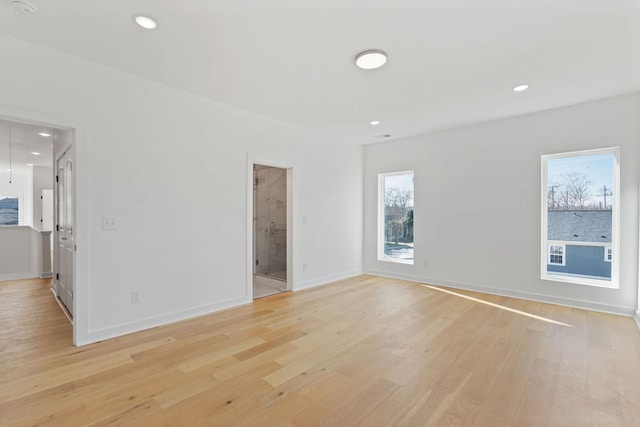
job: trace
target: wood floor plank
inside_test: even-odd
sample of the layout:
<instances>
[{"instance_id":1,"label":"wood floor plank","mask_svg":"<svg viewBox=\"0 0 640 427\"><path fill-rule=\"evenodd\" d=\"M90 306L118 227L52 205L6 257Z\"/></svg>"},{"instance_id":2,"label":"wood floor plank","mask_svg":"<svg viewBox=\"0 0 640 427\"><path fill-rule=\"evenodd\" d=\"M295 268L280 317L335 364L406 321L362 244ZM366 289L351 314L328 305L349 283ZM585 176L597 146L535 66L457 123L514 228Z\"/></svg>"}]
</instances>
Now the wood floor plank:
<instances>
[{"instance_id":1,"label":"wood floor plank","mask_svg":"<svg viewBox=\"0 0 640 427\"><path fill-rule=\"evenodd\" d=\"M247 305L78 348L71 346L71 326L49 291L50 280L29 280L0 283L0 426L264 426L511 426L637 426L640 414L640 332L630 318L553 305L374 276L362 275L313 289L263 298Z\"/></svg>"}]
</instances>

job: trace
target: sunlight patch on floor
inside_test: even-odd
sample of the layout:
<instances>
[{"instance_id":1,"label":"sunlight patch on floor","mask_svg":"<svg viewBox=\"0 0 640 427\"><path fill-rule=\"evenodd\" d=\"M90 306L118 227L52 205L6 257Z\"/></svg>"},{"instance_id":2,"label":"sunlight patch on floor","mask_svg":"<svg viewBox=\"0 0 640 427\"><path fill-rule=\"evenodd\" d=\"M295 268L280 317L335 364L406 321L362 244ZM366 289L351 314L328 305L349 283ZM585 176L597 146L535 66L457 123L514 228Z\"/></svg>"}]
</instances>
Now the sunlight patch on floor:
<instances>
[{"instance_id":1,"label":"sunlight patch on floor","mask_svg":"<svg viewBox=\"0 0 640 427\"><path fill-rule=\"evenodd\" d=\"M507 311L535 319L562 326L573 327L572 325L557 321L547 318L515 309L490 302L448 290L429 285L422 284L423 287L438 291L463 298L476 302L477 302Z\"/></svg>"}]
</instances>

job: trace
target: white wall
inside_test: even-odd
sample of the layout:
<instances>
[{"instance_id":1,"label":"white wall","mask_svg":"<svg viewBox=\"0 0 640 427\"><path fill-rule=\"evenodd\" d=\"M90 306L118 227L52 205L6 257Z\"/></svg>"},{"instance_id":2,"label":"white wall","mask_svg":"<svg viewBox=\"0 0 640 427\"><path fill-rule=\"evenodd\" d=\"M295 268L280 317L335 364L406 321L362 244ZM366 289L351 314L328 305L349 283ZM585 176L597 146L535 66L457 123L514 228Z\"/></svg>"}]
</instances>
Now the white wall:
<instances>
[{"instance_id":1,"label":"white wall","mask_svg":"<svg viewBox=\"0 0 640 427\"><path fill-rule=\"evenodd\" d=\"M42 238L41 233L29 226L9 226L0 228L0 264L0 281L24 279L41 277L42 269Z\"/></svg>"},{"instance_id":2,"label":"white wall","mask_svg":"<svg viewBox=\"0 0 640 427\"><path fill-rule=\"evenodd\" d=\"M638 200L640 95L634 94L600 101L391 142L367 146L364 151L364 210L365 214L364 263L366 272L464 288L627 314L634 313L638 299ZM540 155L611 146L621 146L621 278L619 290L568 284L540 280ZM377 173L415 170L415 266L376 261L377 192Z\"/></svg>"},{"instance_id":3,"label":"white wall","mask_svg":"<svg viewBox=\"0 0 640 427\"><path fill-rule=\"evenodd\" d=\"M42 194L42 190L53 190L53 167L47 167L35 166L32 167L33 185L33 227L39 230L42 230L42 204L43 202L41 198Z\"/></svg>"},{"instance_id":4,"label":"white wall","mask_svg":"<svg viewBox=\"0 0 640 427\"><path fill-rule=\"evenodd\" d=\"M78 345L250 301L246 285L247 271L247 158L266 159L294 166L294 289L361 272L362 264L362 148L332 144L305 130L169 88L165 86L0 35L0 56L12 59L3 65L0 87L0 114L76 128L76 165L77 225L75 340ZM118 231L102 231L101 220L104 216L118 218ZM131 290L141 292L141 304L130 304ZM309 224L302 226L302 215L309 216ZM302 260L308 264L308 271L302 272Z\"/></svg>"}]
</instances>

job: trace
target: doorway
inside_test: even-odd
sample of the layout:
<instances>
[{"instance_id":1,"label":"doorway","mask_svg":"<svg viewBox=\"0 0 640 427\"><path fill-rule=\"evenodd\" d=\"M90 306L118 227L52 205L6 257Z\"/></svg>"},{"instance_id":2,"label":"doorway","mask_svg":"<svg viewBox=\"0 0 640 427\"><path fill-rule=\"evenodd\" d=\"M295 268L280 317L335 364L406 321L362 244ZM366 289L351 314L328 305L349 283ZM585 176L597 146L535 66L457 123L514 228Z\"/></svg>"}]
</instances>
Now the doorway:
<instances>
[{"instance_id":1,"label":"doorway","mask_svg":"<svg viewBox=\"0 0 640 427\"><path fill-rule=\"evenodd\" d=\"M254 299L287 291L287 214L288 210L287 197L287 169L256 164L253 164L253 294Z\"/></svg>"}]
</instances>

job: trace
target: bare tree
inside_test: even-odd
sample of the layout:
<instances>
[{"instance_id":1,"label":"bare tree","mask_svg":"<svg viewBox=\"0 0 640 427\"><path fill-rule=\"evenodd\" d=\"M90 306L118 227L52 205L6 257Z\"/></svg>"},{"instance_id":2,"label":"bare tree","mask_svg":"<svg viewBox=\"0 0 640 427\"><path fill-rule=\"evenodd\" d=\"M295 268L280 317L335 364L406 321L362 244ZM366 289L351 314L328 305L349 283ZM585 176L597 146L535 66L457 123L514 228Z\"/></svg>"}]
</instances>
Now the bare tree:
<instances>
[{"instance_id":1,"label":"bare tree","mask_svg":"<svg viewBox=\"0 0 640 427\"><path fill-rule=\"evenodd\" d=\"M398 244L400 235L405 228L404 221L407 215L408 208L411 207L413 200L413 191L406 188L394 187L385 190L385 213L387 224L387 229L391 229L395 243Z\"/></svg>"},{"instance_id":2,"label":"bare tree","mask_svg":"<svg viewBox=\"0 0 640 427\"><path fill-rule=\"evenodd\" d=\"M564 182L563 184L569 198L569 204L576 208L584 209L588 202L592 196L591 189L592 182L587 175L579 172L568 172L561 175Z\"/></svg>"}]
</instances>

